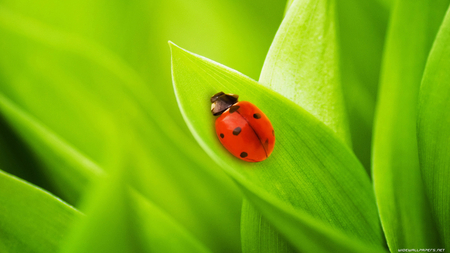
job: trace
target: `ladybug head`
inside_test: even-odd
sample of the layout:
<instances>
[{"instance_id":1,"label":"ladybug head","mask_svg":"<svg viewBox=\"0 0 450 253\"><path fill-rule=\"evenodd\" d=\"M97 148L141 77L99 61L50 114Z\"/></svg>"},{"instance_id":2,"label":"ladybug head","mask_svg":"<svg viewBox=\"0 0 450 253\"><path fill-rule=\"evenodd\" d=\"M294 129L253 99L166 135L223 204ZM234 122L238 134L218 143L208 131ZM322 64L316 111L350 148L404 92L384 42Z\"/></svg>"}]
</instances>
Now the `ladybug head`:
<instances>
[{"instance_id":1,"label":"ladybug head","mask_svg":"<svg viewBox=\"0 0 450 253\"><path fill-rule=\"evenodd\" d=\"M239 96L234 94L226 94L223 92L219 92L211 97L211 103L212 103L211 107L211 111L214 116L217 116L221 114L230 107L236 103L237 103L238 99Z\"/></svg>"}]
</instances>

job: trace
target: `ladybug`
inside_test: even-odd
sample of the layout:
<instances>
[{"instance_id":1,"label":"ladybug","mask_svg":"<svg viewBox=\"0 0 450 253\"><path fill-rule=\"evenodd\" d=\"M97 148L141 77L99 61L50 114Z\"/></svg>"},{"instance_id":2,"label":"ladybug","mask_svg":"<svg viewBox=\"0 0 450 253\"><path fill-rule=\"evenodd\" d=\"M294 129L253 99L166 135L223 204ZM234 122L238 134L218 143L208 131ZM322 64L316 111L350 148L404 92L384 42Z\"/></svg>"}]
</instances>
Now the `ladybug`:
<instances>
[{"instance_id":1,"label":"ladybug","mask_svg":"<svg viewBox=\"0 0 450 253\"><path fill-rule=\"evenodd\" d=\"M232 94L227 94L220 92L211 97L211 111L214 116L219 116L215 122L215 128L217 136L222 145L232 154L239 159L249 162L259 162L265 160L273 151L275 143L275 138L273 126L268 118L260 109L250 102L244 101L238 102L238 95Z\"/></svg>"}]
</instances>

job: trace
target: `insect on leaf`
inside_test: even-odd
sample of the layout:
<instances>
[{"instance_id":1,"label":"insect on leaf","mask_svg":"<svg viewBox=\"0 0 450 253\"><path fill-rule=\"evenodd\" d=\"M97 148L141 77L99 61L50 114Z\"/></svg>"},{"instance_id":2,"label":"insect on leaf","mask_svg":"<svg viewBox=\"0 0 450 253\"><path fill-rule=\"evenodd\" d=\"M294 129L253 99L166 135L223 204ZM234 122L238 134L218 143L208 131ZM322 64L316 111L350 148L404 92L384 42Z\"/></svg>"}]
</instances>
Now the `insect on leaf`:
<instances>
[{"instance_id":1,"label":"insect on leaf","mask_svg":"<svg viewBox=\"0 0 450 253\"><path fill-rule=\"evenodd\" d=\"M263 202L276 210L278 214L265 208L263 213L282 234L296 247L303 250L322 249L329 246L313 243L306 243L309 231L293 227L284 229L283 225L275 220L287 218L279 217L279 213L289 213L288 218L299 223L299 213L322 224L326 221L331 221L325 230L359 239L355 245L348 240L332 245L338 248L355 249L361 243L374 246L374 250L380 249L383 245L373 193L369 179L361 165L348 147L326 126L294 103L239 73L202 57L188 52L172 44L172 72L175 91L182 114L195 138L205 150L245 191L259 199L258 202L248 195L248 199L254 204ZM248 163L235 158L222 147L217 139L213 125L214 119L210 111L210 97L219 91L223 91L240 95L241 100L248 100L253 103L269 117L274 127L277 140L274 151L270 157L261 163ZM311 230L318 228L308 222L307 228ZM302 236L306 241L298 242L297 236ZM262 204L256 207L262 212ZM276 200L276 204L270 200ZM284 208L290 208L289 212Z\"/></svg>"}]
</instances>

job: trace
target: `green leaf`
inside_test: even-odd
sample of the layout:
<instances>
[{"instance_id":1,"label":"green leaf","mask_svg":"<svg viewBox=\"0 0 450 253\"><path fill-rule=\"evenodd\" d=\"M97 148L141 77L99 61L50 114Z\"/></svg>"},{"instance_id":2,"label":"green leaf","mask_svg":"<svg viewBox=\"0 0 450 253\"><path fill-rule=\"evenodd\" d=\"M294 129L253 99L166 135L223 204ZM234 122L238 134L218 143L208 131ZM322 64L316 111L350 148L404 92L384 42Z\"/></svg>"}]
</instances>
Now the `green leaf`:
<instances>
[{"instance_id":1,"label":"green leaf","mask_svg":"<svg viewBox=\"0 0 450 253\"><path fill-rule=\"evenodd\" d=\"M65 253L78 252L190 252L209 252L207 249L167 214L136 191L127 185L129 173L118 169L111 176L102 178L99 184L85 202L87 216L78 224L65 244L61 252Z\"/></svg>"},{"instance_id":2,"label":"green leaf","mask_svg":"<svg viewBox=\"0 0 450 253\"><path fill-rule=\"evenodd\" d=\"M443 0L430 2L426 0L416 1L399 0L394 8L387 38L386 50L383 61L379 97L374 134L373 173L376 195L382 223L389 247L393 253L400 248L436 248L440 246L439 239L424 190L422 177L420 173L416 133L416 113L418 92L426 60L433 41L444 16L449 0Z\"/></svg>"},{"instance_id":3,"label":"green leaf","mask_svg":"<svg viewBox=\"0 0 450 253\"><path fill-rule=\"evenodd\" d=\"M437 228L440 233L440 237L446 248L450 248L450 187L448 183L450 176L450 160L449 155L450 151L448 143L450 136L450 88L449 90L450 76L449 70L450 64L450 13L449 9L443 22L428 59L419 94L418 117L417 124L418 147L421 172L424 180L424 186L431 205L432 214L435 219Z\"/></svg>"},{"instance_id":4,"label":"green leaf","mask_svg":"<svg viewBox=\"0 0 450 253\"><path fill-rule=\"evenodd\" d=\"M339 67L338 63L335 18L335 2L331 0L322 0L318 1L308 0L296 0L291 6L279 29L270 49L260 76L260 83L281 94L306 110L330 127L344 142L351 143L338 71Z\"/></svg>"},{"instance_id":5,"label":"green leaf","mask_svg":"<svg viewBox=\"0 0 450 253\"><path fill-rule=\"evenodd\" d=\"M346 143L351 144L341 85L339 79L337 49L335 10L335 2L331 0L312 1L306 0L292 2L267 55L260 79L261 84L274 90L297 104L315 116L333 130ZM277 233L273 231L260 214L244 203L241 225L241 230L243 241L243 250L249 252L258 247L265 249L274 247L285 246L281 238L277 238Z\"/></svg>"},{"instance_id":6,"label":"green leaf","mask_svg":"<svg viewBox=\"0 0 450 253\"><path fill-rule=\"evenodd\" d=\"M370 175L371 149L371 142L373 129L373 120L378 87L383 46L384 46L388 17L388 12L378 1L374 0L358 1L360 0L345 0L341 1L337 1L338 27L339 33L341 68L341 77L351 131L353 150Z\"/></svg>"},{"instance_id":7,"label":"green leaf","mask_svg":"<svg viewBox=\"0 0 450 253\"><path fill-rule=\"evenodd\" d=\"M284 11L284 15L285 17L289 9L294 1L295 0L289 0L286 2L286 6Z\"/></svg>"},{"instance_id":8,"label":"green leaf","mask_svg":"<svg viewBox=\"0 0 450 253\"><path fill-rule=\"evenodd\" d=\"M308 243L309 233L314 231L328 238L335 234L351 239L335 243L333 248L357 251L360 240L376 248L382 245L382 237L370 182L363 168L345 144L327 127L308 113L285 98L259 85L254 81L232 70L204 58L188 52L172 44L172 68L175 91L181 111L193 135L205 150L242 188L251 202L296 248L306 250L325 250L330 245L322 245L318 243ZM246 163L230 155L218 142L213 126L214 119L210 112L209 97L221 90L241 95L241 100L249 100L265 112L272 121L277 139L276 147L270 158L260 163ZM303 226L283 226L290 221Z\"/></svg>"},{"instance_id":9,"label":"green leaf","mask_svg":"<svg viewBox=\"0 0 450 253\"><path fill-rule=\"evenodd\" d=\"M80 216L79 212L59 199L40 189L28 183L0 171L0 252L40 252L45 253L58 252L60 246L61 240L65 238L74 220Z\"/></svg>"}]
</instances>

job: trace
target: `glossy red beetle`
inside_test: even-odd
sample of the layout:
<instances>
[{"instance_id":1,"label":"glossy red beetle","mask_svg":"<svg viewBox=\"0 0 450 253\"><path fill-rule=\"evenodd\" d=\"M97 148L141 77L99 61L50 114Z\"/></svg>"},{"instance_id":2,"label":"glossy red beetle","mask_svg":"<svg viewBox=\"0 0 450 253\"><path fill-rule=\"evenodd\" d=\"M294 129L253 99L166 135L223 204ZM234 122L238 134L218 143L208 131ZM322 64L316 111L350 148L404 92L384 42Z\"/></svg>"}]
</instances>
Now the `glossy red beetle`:
<instances>
[{"instance_id":1,"label":"glossy red beetle","mask_svg":"<svg viewBox=\"0 0 450 253\"><path fill-rule=\"evenodd\" d=\"M275 143L275 138L273 126L267 116L257 107L251 103L246 101L238 102L238 95L232 94L227 94L220 92L211 97L211 111L214 116L219 116L215 122L216 133L223 146L231 153L238 158L248 162L257 162L265 160L272 153Z\"/></svg>"}]
</instances>

